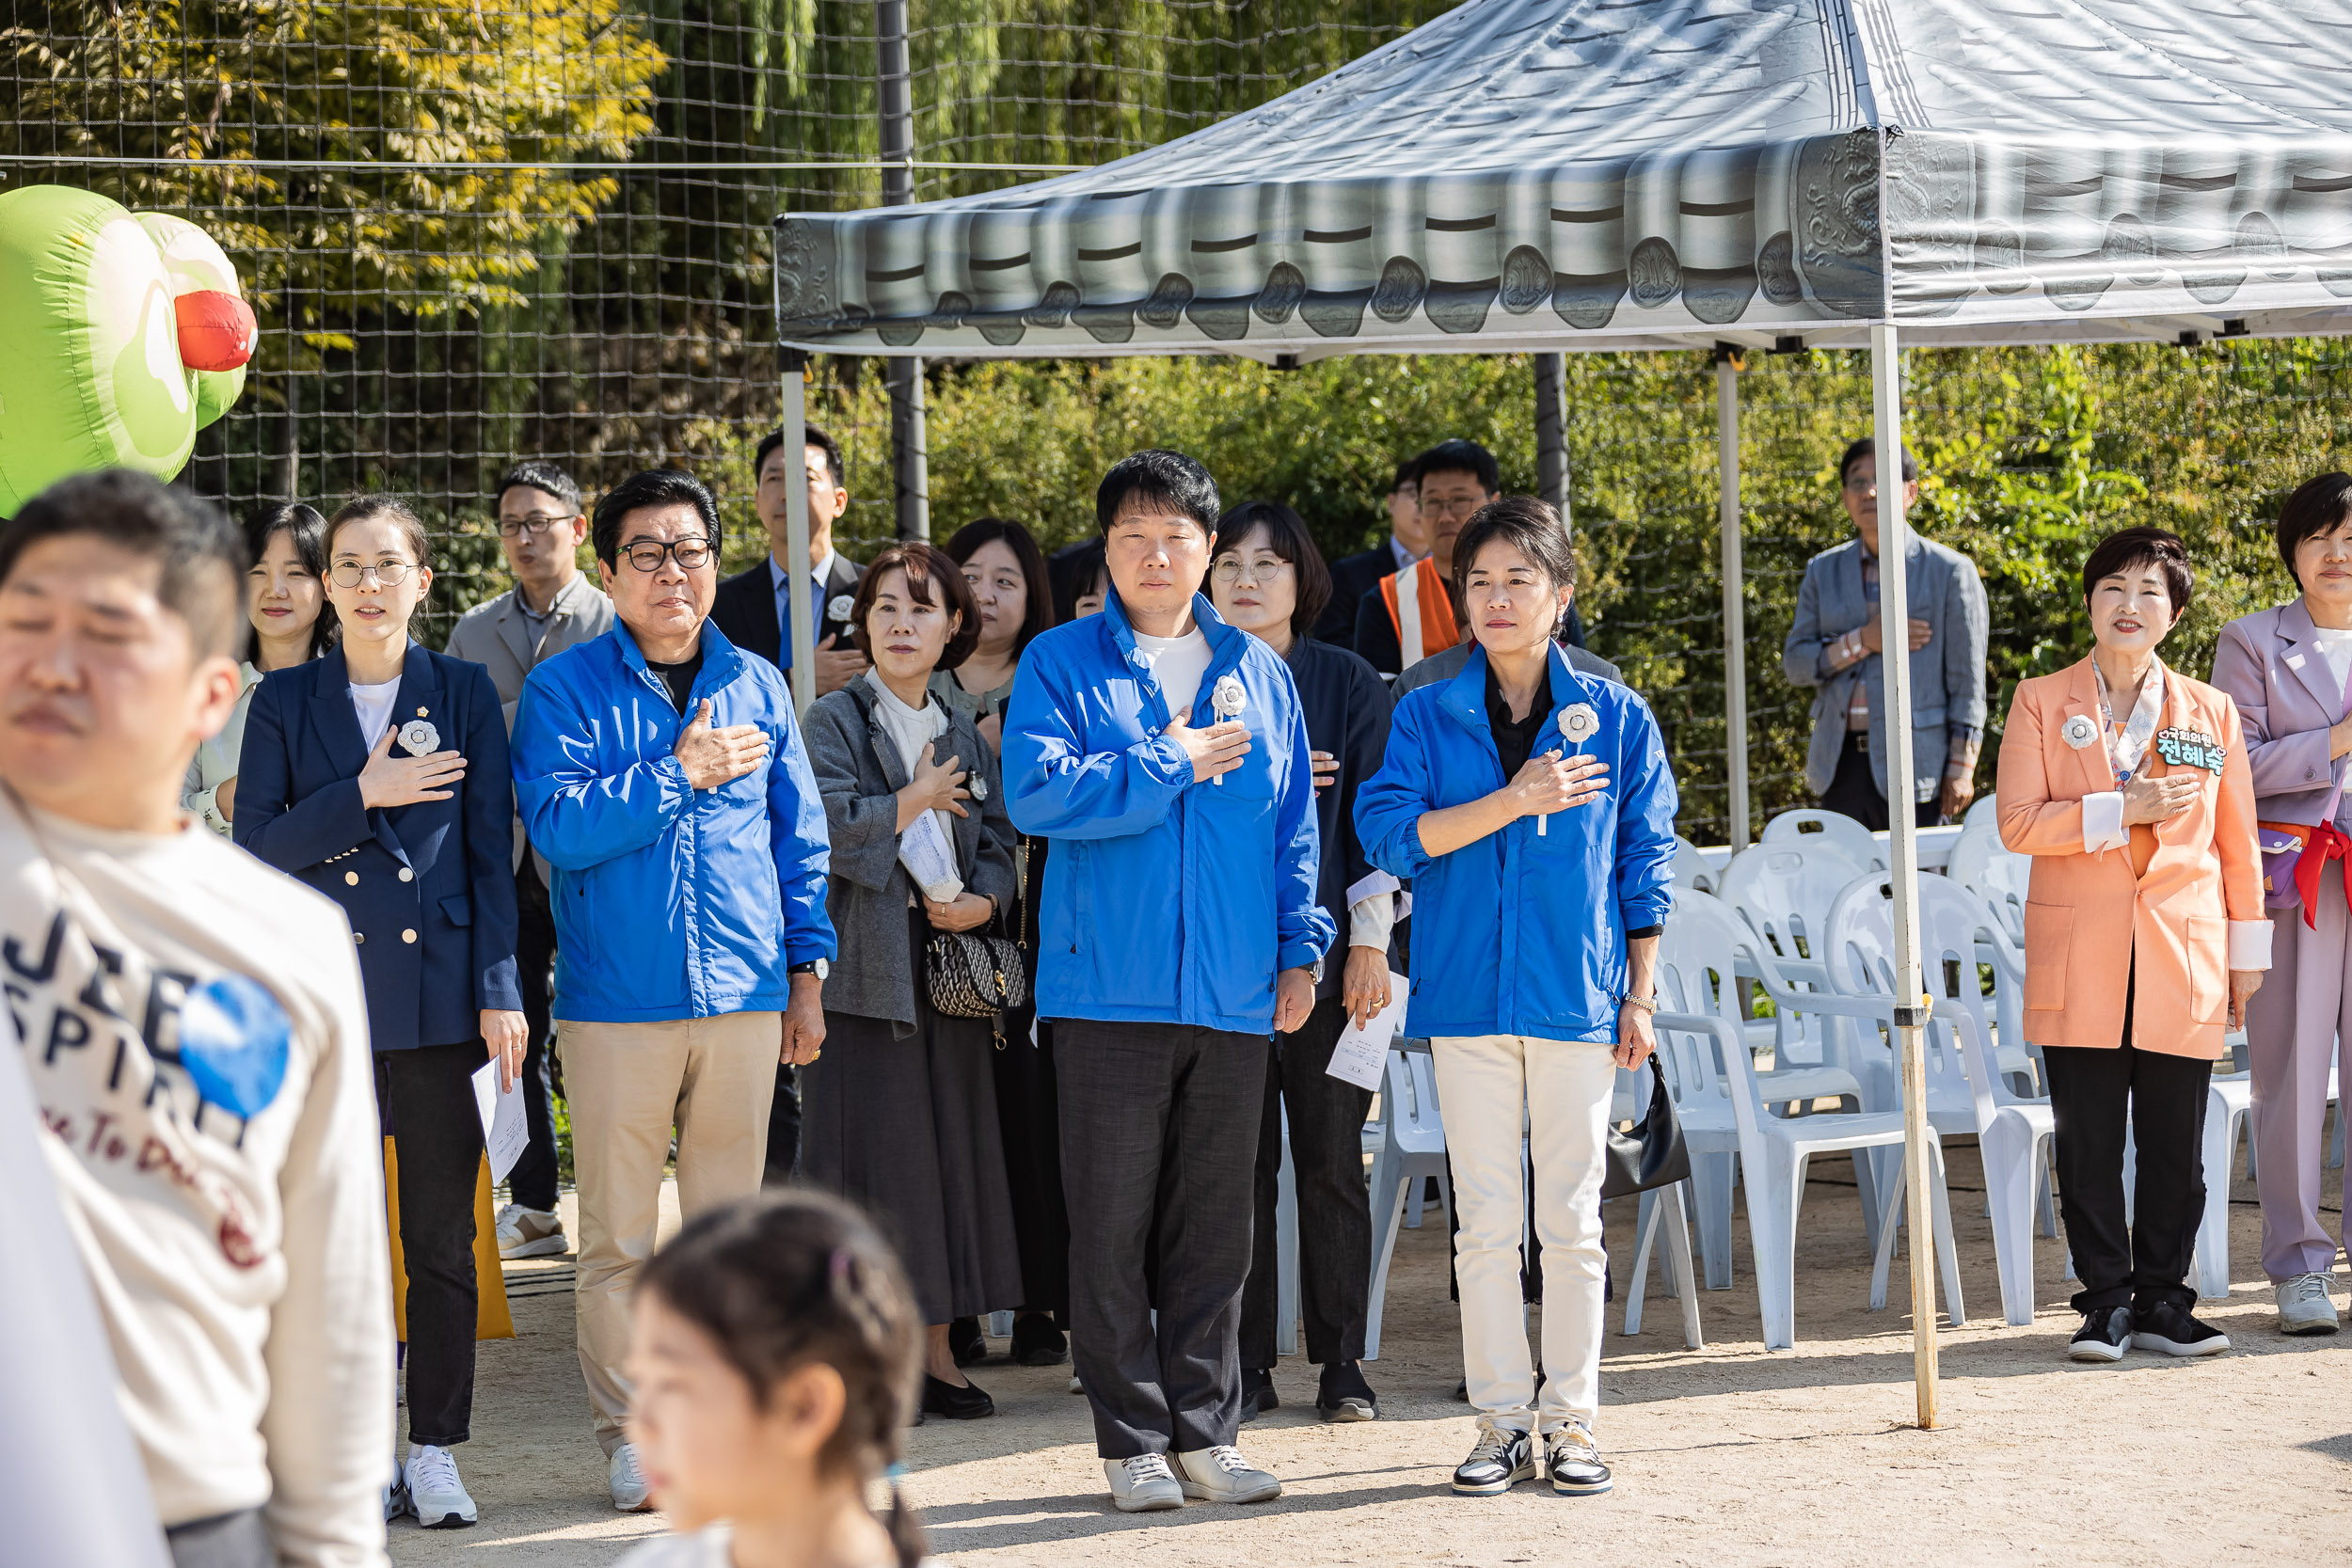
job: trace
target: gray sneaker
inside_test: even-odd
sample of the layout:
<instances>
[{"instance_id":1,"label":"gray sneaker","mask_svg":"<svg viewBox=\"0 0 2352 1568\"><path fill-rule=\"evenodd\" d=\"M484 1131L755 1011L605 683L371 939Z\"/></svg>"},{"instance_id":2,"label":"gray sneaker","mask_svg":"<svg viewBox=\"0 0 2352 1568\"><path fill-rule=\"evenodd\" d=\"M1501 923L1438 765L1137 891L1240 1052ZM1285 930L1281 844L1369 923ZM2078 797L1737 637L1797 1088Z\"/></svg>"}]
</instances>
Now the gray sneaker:
<instances>
[{"instance_id":1,"label":"gray sneaker","mask_svg":"<svg viewBox=\"0 0 2352 1568\"><path fill-rule=\"evenodd\" d=\"M2329 1294L2330 1277L2328 1273L2309 1273L2290 1277L2277 1285L2275 1292L2280 1332L2289 1335L2331 1335L2340 1331L2340 1319Z\"/></svg>"},{"instance_id":2,"label":"gray sneaker","mask_svg":"<svg viewBox=\"0 0 2352 1568\"><path fill-rule=\"evenodd\" d=\"M1121 1460L1106 1459L1102 1462L1116 1509L1125 1513L1181 1509L1185 1495L1163 1454L1148 1453Z\"/></svg>"}]
</instances>

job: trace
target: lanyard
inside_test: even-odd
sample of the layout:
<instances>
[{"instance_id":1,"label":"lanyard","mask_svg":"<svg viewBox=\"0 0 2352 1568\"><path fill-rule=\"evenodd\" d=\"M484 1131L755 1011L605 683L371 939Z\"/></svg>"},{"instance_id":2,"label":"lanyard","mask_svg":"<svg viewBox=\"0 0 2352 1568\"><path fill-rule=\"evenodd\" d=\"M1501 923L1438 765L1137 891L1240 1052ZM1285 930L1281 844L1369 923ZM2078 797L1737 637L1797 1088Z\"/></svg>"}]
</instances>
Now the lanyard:
<instances>
[{"instance_id":1,"label":"lanyard","mask_svg":"<svg viewBox=\"0 0 2352 1568\"><path fill-rule=\"evenodd\" d=\"M2103 721L2102 737L2119 784L2127 784L2135 773L2153 735L2160 715L2163 687L2163 670L2160 662L2152 660L2150 671L2141 685L2134 708L2120 736L2115 735L2115 723L2105 678L2094 670L2094 679Z\"/></svg>"}]
</instances>

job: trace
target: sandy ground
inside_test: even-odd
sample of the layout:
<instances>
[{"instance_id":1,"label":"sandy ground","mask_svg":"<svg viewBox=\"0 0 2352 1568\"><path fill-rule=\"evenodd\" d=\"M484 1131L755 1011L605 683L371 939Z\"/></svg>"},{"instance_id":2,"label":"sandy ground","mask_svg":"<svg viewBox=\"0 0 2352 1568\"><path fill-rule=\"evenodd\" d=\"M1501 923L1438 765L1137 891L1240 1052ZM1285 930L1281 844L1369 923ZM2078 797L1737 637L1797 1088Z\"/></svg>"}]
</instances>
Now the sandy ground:
<instances>
[{"instance_id":1,"label":"sandy ground","mask_svg":"<svg viewBox=\"0 0 2352 1568\"><path fill-rule=\"evenodd\" d=\"M1335 1563L1883 1564L1909 1557L1946 1563L2352 1562L2352 1334L2319 1339L2280 1337L2258 1264L2259 1214L2241 1172L2233 1212L2233 1296L2206 1309L2238 1347L2229 1356L2186 1363L2136 1351L2115 1367L2076 1367L2060 1354L2073 1328L2058 1242L2037 1243L2037 1322L2016 1329L2000 1323L1991 1229L1981 1215L1974 1148L1951 1150L1967 1326L1944 1332L1942 1429L1915 1428L1906 1274L1899 1267L1888 1311L1867 1311L1868 1261L1849 1167L1819 1164L1801 1223L1796 1350L1763 1352L1742 1212L1734 1289L1700 1295L1707 1349L1683 1350L1677 1304L1653 1291L1639 1337L1620 1336L1622 1304L1610 1308L1600 1441L1618 1481L1613 1496L1570 1501L1527 1483L1502 1498L1455 1498L1444 1483L1472 1437L1472 1418L1449 1396L1459 1375L1457 1323L1445 1286L1442 1218L1402 1235L1389 1297L1384 1355L1368 1369L1383 1405L1377 1423L1326 1427L1312 1412L1315 1369L1291 1358L1276 1373L1284 1406L1243 1430L1244 1450L1285 1479L1284 1497L1251 1509L1195 1503L1175 1513L1129 1517L1109 1511L1083 1401L1068 1393L1067 1370L988 1363L971 1373L997 1401L996 1419L929 1425L909 1433L910 1497L924 1510L935 1552L962 1564ZM473 1440L458 1453L483 1521L468 1531L392 1530L396 1564L606 1564L660 1522L611 1512L573 1352L569 1259L511 1266L518 1338L483 1346ZM1621 1288L1630 1263L1631 1205L1611 1205L1609 1242ZM2327 1204L2341 1206L2341 1173L2329 1173Z\"/></svg>"}]
</instances>

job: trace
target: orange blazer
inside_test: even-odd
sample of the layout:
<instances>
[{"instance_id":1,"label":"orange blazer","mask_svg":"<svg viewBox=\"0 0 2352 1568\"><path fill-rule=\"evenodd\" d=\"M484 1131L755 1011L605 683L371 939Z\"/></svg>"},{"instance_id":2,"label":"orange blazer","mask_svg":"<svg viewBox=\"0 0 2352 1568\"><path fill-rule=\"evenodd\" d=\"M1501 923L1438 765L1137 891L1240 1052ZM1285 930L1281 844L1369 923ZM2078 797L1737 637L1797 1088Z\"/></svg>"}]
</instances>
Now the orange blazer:
<instances>
[{"instance_id":1,"label":"orange blazer","mask_svg":"<svg viewBox=\"0 0 2352 1568\"><path fill-rule=\"evenodd\" d=\"M2101 735L2079 748L2068 744L2066 723L2078 715L2100 726L2096 673L2089 658L2063 672L2019 683L2008 719L1999 756L1996 810L2005 846L2034 857L2025 914L2025 1024L2028 1040L2044 1047L2118 1047L2129 985L2133 985L2134 1044L2141 1050L2211 1060L2222 1054L2230 968L2267 968L2269 923L2262 903L2251 777L2237 709L2229 695L2166 668L2164 706L2142 767L2158 774L2195 771L2205 783L2190 808L2165 822L2126 830L2135 843L2092 853L2085 851L2085 799L2118 790Z\"/></svg>"}]
</instances>

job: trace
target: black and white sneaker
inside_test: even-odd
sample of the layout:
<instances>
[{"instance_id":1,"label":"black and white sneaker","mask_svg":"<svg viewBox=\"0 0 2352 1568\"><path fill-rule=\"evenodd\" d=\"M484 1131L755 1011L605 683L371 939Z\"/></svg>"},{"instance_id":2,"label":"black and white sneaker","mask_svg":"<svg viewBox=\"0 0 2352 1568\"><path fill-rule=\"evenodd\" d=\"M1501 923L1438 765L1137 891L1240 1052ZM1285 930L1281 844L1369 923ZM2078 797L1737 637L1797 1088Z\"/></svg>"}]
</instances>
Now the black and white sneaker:
<instances>
[{"instance_id":1,"label":"black and white sneaker","mask_svg":"<svg viewBox=\"0 0 2352 1568\"><path fill-rule=\"evenodd\" d=\"M1321 1370L1316 1407L1325 1422L1355 1422L1377 1419L1377 1399L1363 1375L1359 1362L1336 1362L1324 1365Z\"/></svg>"},{"instance_id":2,"label":"black and white sneaker","mask_svg":"<svg viewBox=\"0 0 2352 1568\"><path fill-rule=\"evenodd\" d=\"M2157 1305L2136 1323L2131 1342L2138 1349L2157 1351L2178 1357L2196 1357L2228 1353L2232 1347L2225 1334L2195 1318L2188 1310L2175 1302L2166 1301Z\"/></svg>"},{"instance_id":3,"label":"black and white sneaker","mask_svg":"<svg viewBox=\"0 0 2352 1568\"><path fill-rule=\"evenodd\" d=\"M1583 1426L1572 1423L1549 1433L1546 1440L1546 1467L1555 1495L1589 1496L1609 1492L1613 1485L1612 1472L1599 1455L1591 1433Z\"/></svg>"},{"instance_id":4,"label":"black and white sneaker","mask_svg":"<svg viewBox=\"0 0 2352 1568\"><path fill-rule=\"evenodd\" d=\"M2133 1342L2133 1314L2128 1307L2095 1307L2085 1314L2083 1323L2070 1342L2068 1353L2070 1359L2084 1362L2118 1362Z\"/></svg>"},{"instance_id":5,"label":"black and white sneaker","mask_svg":"<svg viewBox=\"0 0 2352 1568\"><path fill-rule=\"evenodd\" d=\"M1537 1474L1538 1451L1535 1440L1528 1433L1482 1425L1474 1449L1454 1473L1452 1488L1455 1494L1478 1496L1501 1495L1519 1481L1532 1479Z\"/></svg>"}]
</instances>

